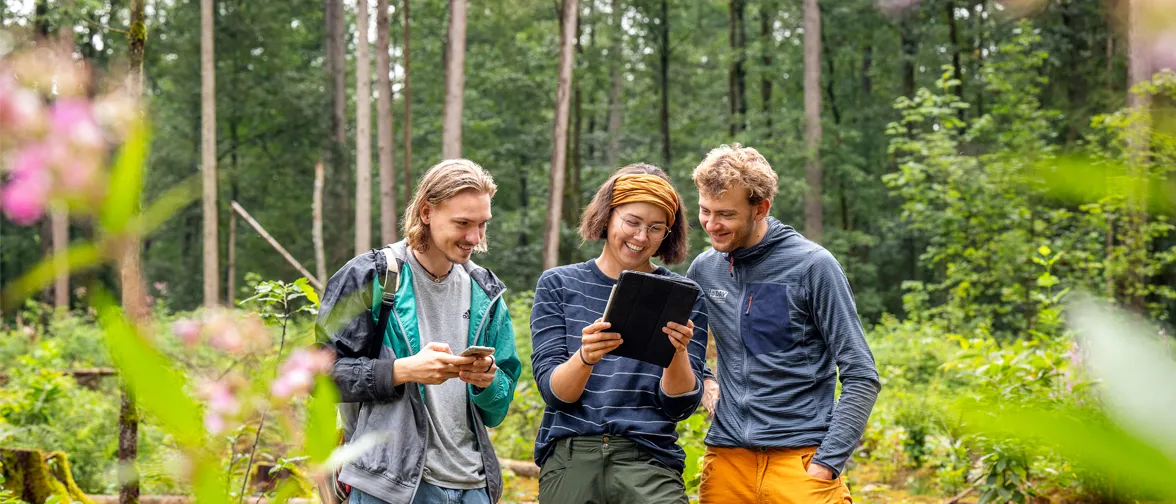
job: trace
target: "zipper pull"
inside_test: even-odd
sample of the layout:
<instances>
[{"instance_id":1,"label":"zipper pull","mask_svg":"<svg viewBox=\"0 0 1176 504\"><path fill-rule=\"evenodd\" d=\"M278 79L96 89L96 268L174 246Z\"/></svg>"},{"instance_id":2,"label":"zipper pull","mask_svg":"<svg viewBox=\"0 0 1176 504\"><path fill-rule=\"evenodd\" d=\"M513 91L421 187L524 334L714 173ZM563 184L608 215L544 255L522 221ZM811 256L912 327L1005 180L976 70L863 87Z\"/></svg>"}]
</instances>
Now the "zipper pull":
<instances>
[{"instance_id":1,"label":"zipper pull","mask_svg":"<svg viewBox=\"0 0 1176 504\"><path fill-rule=\"evenodd\" d=\"M750 314L751 306L752 308L753 295L749 295L749 299L745 313L745 315L749 315Z\"/></svg>"},{"instance_id":2,"label":"zipper pull","mask_svg":"<svg viewBox=\"0 0 1176 504\"><path fill-rule=\"evenodd\" d=\"M732 278L734 278L733 270L734 264L734 257L731 255L729 255L729 273Z\"/></svg>"}]
</instances>

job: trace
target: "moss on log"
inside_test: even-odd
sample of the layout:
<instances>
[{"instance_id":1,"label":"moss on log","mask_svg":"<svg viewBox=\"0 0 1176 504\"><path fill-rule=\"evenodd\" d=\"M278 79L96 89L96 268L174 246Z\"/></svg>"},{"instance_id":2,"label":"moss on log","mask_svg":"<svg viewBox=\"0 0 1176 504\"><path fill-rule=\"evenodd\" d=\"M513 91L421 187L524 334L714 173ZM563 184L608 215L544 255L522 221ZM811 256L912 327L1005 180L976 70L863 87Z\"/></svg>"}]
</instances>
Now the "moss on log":
<instances>
[{"instance_id":1,"label":"moss on log","mask_svg":"<svg viewBox=\"0 0 1176 504\"><path fill-rule=\"evenodd\" d=\"M72 476L67 456L62 452L45 453L38 450L7 448L0 447L0 472L4 477L3 486L26 503L43 503L52 498L51 502L78 502L89 504L94 504L78 487Z\"/></svg>"}]
</instances>

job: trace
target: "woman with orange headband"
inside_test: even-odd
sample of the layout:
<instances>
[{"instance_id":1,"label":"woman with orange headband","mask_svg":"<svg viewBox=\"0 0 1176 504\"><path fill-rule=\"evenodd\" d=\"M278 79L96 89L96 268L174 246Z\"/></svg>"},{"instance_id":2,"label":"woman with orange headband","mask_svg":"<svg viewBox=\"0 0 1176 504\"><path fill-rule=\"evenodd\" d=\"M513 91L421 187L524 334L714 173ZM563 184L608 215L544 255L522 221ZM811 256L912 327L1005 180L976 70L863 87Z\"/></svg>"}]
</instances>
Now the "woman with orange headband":
<instances>
[{"instance_id":1,"label":"woman with orange headband","mask_svg":"<svg viewBox=\"0 0 1176 504\"><path fill-rule=\"evenodd\" d=\"M601 240L605 243L600 256L587 262L561 266L543 272L537 284L531 319L534 379L547 405L536 441L535 460L541 466L540 503L687 503L682 476L685 454L677 444L676 423L692 415L702 398L702 378L707 340L707 308L701 295L695 300L694 311L687 326L671 323L662 329L677 351L668 368L631 359L607 355L621 344L623 335L608 331L609 324L601 321L611 290L623 270L678 276L650 260L655 256L668 265L683 262L687 254L687 225L681 197L660 168L638 163L618 170L602 185L582 215L579 232L584 241Z\"/></svg>"}]
</instances>

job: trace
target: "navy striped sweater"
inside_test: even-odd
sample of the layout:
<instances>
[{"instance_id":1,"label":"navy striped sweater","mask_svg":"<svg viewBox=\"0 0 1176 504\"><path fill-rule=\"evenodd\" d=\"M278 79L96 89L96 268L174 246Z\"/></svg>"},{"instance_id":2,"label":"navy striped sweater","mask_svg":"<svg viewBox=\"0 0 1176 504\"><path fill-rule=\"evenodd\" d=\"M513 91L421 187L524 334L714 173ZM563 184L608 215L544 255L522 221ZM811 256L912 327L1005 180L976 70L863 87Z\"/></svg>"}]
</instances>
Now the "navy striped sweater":
<instances>
[{"instance_id":1,"label":"navy striped sweater","mask_svg":"<svg viewBox=\"0 0 1176 504\"><path fill-rule=\"evenodd\" d=\"M602 316L615 280L603 274L593 259L583 263L561 266L545 271L538 280L531 318L533 351L532 362L535 381L547 406L535 444L535 462L542 466L552 451L557 440L568 437L599 435L621 436L634 441L668 467L680 472L684 469L684 452L677 444L676 423L690 416L701 401L701 383L706 352L708 323L705 302L701 295L696 300L692 317L696 330L688 350L697 383L693 391L677 396L668 396L660 387L662 367L632 359L608 355L596 364L579 400L568 404L552 393L550 380L554 369L575 355L580 346L581 330ZM658 266L655 274L681 276Z\"/></svg>"}]
</instances>

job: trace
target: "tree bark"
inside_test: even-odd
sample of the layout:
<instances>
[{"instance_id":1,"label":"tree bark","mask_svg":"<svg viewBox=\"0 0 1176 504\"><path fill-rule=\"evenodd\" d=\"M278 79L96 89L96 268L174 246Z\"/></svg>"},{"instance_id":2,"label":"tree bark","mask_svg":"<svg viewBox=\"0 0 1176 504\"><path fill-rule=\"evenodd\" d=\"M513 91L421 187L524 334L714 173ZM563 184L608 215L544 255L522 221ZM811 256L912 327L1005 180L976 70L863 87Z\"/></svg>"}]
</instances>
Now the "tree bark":
<instances>
[{"instance_id":1,"label":"tree bark","mask_svg":"<svg viewBox=\"0 0 1176 504\"><path fill-rule=\"evenodd\" d=\"M138 446L138 412L129 389L122 382L119 421L119 434L117 454L120 468L119 475L119 504L138 504L140 490L137 464ZM141 261L141 242L138 236L128 235L123 239L119 262L121 291L123 307L128 316L139 327L146 327L149 315L146 303ZM128 31L129 47L129 70L127 80L128 93L137 98L143 96L143 63L146 37L145 0L130 0L130 26Z\"/></svg>"},{"instance_id":2,"label":"tree bark","mask_svg":"<svg viewBox=\"0 0 1176 504\"><path fill-rule=\"evenodd\" d=\"M403 0L403 49L404 71L403 93L404 99L404 118L403 135L404 161L403 165L404 177L404 200L406 205L412 200L413 182L411 172L411 160L412 148L411 135L412 113L411 84L410 18L409 9L411 0Z\"/></svg>"},{"instance_id":3,"label":"tree bark","mask_svg":"<svg viewBox=\"0 0 1176 504\"><path fill-rule=\"evenodd\" d=\"M236 243L237 217L235 213L230 212L229 215L227 245L227 265L225 297L226 304L231 307L235 306L236 272ZM236 200L236 192L234 189L232 198Z\"/></svg>"},{"instance_id":4,"label":"tree bark","mask_svg":"<svg viewBox=\"0 0 1176 504\"><path fill-rule=\"evenodd\" d=\"M346 130L347 119L346 110L346 88L345 75L347 70L346 41L348 37L345 12L342 0L327 0L331 3L328 7L332 13L329 36L332 42L330 46L335 64L332 77L332 145L333 161L326 165L326 181L328 190L334 195L329 200L332 208L323 210L332 221L346 222L354 218L351 207L353 200L349 187L351 168L348 162L349 150L346 146L347 135ZM346 256L348 251L346 247L348 225L332 226L332 256L338 260Z\"/></svg>"},{"instance_id":5,"label":"tree bark","mask_svg":"<svg viewBox=\"0 0 1176 504\"><path fill-rule=\"evenodd\" d=\"M315 167L312 201L312 240L315 257L316 276L321 283L325 284L327 280L326 265L323 241L323 205L324 167L321 160Z\"/></svg>"},{"instance_id":6,"label":"tree bark","mask_svg":"<svg viewBox=\"0 0 1176 504\"><path fill-rule=\"evenodd\" d=\"M618 166L623 107L621 102L624 80L621 72L623 31L621 25L622 14L620 0L612 0L612 31L609 52L609 59L611 86L609 97L608 142L607 165L610 169Z\"/></svg>"},{"instance_id":7,"label":"tree bark","mask_svg":"<svg viewBox=\"0 0 1176 504\"><path fill-rule=\"evenodd\" d=\"M814 242L821 243L823 236L822 182L823 176L820 155L822 128L820 121L821 102L820 89L820 52L821 28L818 0L804 0L804 66L805 130L807 157L805 176L808 187L805 198L804 206L805 236Z\"/></svg>"},{"instance_id":8,"label":"tree bark","mask_svg":"<svg viewBox=\"0 0 1176 504\"><path fill-rule=\"evenodd\" d=\"M201 138L202 182L203 196L202 200L203 232L202 238L203 248L203 285L204 305L209 308L219 304L219 250L218 235L216 121L213 0L201 0Z\"/></svg>"},{"instance_id":9,"label":"tree bark","mask_svg":"<svg viewBox=\"0 0 1176 504\"><path fill-rule=\"evenodd\" d=\"M914 33L915 20L910 18L917 15L915 12L907 13L908 18L901 21L900 26L900 34L902 53L902 69L903 95L908 97L913 98L915 92L916 82L916 78L915 74L917 53L917 41L914 37Z\"/></svg>"},{"instance_id":10,"label":"tree bark","mask_svg":"<svg viewBox=\"0 0 1176 504\"><path fill-rule=\"evenodd\" d=\"M464 74L465 45L466 37L466 14L467 0L450 0L450 13L445 76L445 102L443 116L442 149L442 158L449 159L461 157Z\"/></svg>"},{"instance_id":11,"label":"tree bark","mask_svg":"<svg viewBox=\"0 0 1176 504\"><path fill-rule=\"evenodd\" d=\"M668 72L670 51L669 38L668 0L661 0L661 43L660 66L661 105L659 113L659 121L662 139L662 147L663 169L669 172L672 166L670 129L669 124L669 99Z\"/></svg>"},{"instance_id":12,"label":"tree bark","mask_svg":"<svg viewBox=\"0 0 1176 504\"><path fill-rule=\"evenodd\" d=\"M964 78L962 70L958 32L955 13L955 4L954 0L947 0L944 5L945 11L945 18L947 22L949 30L949 38L951 46L954 77L961 82L955 89L955 94L960 101L964 101ZM965 116L965 110L961 108L958 112L958 117L962 120Z\"/></svg>"},{"instance_id":13,"label":"tree bark","mask_svg":"<svg viewBox=\"0 0 1176 504\"><path fill-rule=\"evenodd\" d=\"M68 310L70 303L69 280L69 268L67 255L69 236L69 219L68 208L61 204L56 204L51 207L50 214L52 233L52 247L53 251L55 276L54 291L54 308Z\"/></svg>"},{"instance_id":14,"label":"tree bark","mask_svg":"<svg viewBox=\"0 0 1176 504\"><path fill-rule=\"evenodd\" d=\"M729 134L733 136L744 130L746 111L745 82L745 62L746 58L744 16L745 0L729 0L729 45L734 57L729 67Z\"/></svg>"},{"instance_id":15,"label":"tree bark","mask_svg":"<svg viewBox=\"0 0 1176 504\"><path fill-rule=\"evenodd\" d=\"M1149 172L1148 150L1150 142L1149 126L1142 117L1151 107L1151 96L1146 93L1135 93L1131 91L1137 84L1151 79L1152 69L1147 44L1149 38L1143 33L1147 12L1146 3L1142 0L1128 0L1128 67L1127 100L1128 107L1136 114L1141 114L1129 125L1128 138L1130 187L1127 199L1130 229L1125 233L1130 237L1125 244L1128 248L1127 288L1122 302L1138 314L1146 313L1146 287L1147 277L1145 272L1148 241L1145 230L1148 219L1147 210L1147 180Z\"/></svg>"},{"instance_id":16,"label":"tree bark","mask_svg":"<svg viewBox=\"0 0 1176 504\"><path fill-rule=\"evenodd\" d=\"M553 146L548 197L548 209L545 225L542 260L544 270L557 266L560 236L560 219L562 208L565 180L569 106L572 81L573 52L578 10L578 0L564 0L559 69L553 131Z\"/></svg>"},{"instance_id":17,"label":"tree bark","mask_svg":"<svg viewBox=\"0 0 1176 504\"><path fill-rule=\"evenodd\" d=\"M820 28L820 33L821 51L824 57L827 68L827 74L825 80L825 90L829 100L831 110L835 123L839 125L841 121L841 114L836 97L834 86L835 71L833 54L827 41L827 37L826 32L823 28L823 15L819 24Z\"/></svg>"},{"instance_id":18,"label":"tree bark","mask_svg":"<svg viewBox=\"0 0 1176 504\"><path fill-rule=\"evenodd\" d=\"M390 244L397 241L397 211L394 165L394 141L393 118L391 109L392 97L392 89L390 79L391 66L389 50L389 37L388 0L377 0L377 15L376 19L377 31L376 64L378 95L377 101L378 157L379 171L381 240L383 244Z\"/></svg>"},{"instance_id":19,"label":"tree bark","mask_svg":"<svg viewBox=\"0 0 1176 504\"><path fill-rule=\"evenodd\" d=\"M371 249L371 150L370 63L368 33L369 14L368 9L368 0L357 0L357 13L356 22L359 35L356 54L356 173L355 198L356 205L355 214L355 254L359 255Z\"/></svg>"}]
</instances>

